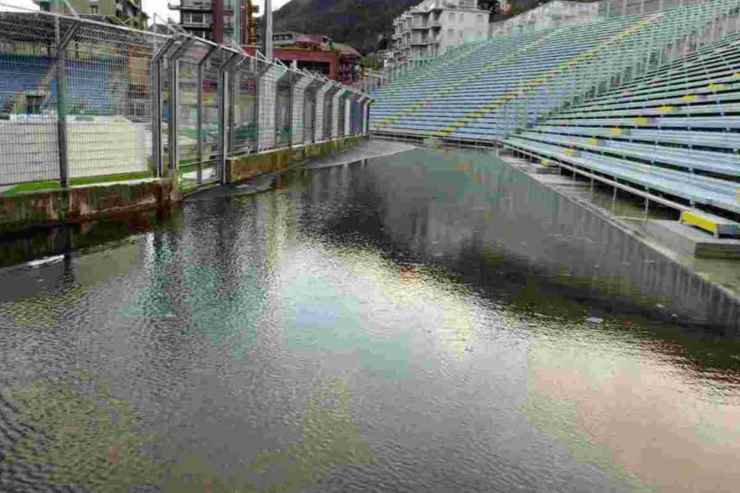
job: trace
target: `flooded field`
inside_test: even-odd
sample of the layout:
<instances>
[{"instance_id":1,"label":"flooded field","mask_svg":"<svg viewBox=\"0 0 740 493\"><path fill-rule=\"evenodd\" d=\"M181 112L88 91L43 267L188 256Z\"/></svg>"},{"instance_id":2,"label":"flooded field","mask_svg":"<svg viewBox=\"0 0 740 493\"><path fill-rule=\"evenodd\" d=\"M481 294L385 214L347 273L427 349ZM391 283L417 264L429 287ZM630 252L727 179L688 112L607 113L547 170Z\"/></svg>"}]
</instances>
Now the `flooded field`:
<instances>
[{"instance_id":1,"label":"flooded field","mask_svg":"<svg viewBox=\"0 0 740 493\"><path fill-rule=\"evenodd\" d=\"M631 492L735 492L740 481L740 342L733 302L650 249L487 154L475 151L418 149L338 166L320 165L239 187L197 195L171 217L146 222L132 235L109 233L116 239L76 250L55 236L48 249L61 255L0 269L0 491L15 492L478 492ZM17 239L17 249L30 252L29 239Z\"/></svg>"}]
</instances>

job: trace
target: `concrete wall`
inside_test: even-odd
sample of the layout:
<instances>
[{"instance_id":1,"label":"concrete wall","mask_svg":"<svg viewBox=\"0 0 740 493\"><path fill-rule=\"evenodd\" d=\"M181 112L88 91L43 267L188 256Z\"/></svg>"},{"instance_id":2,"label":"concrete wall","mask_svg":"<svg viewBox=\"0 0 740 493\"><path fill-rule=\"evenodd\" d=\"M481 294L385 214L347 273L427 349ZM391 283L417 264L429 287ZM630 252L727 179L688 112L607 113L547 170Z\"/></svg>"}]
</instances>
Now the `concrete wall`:
<instances>
[{"instance_id":1,"label":"concrete wall","mask_svg":"<svg viewBox=\"0 0 740 493\"><path fill-rule=\"evenodd\" d=\"M183 198L170 180L164 179L135 183L123 183L75 187L65 190L55 190L21 193L10 196L0 196L0 234L18 232L40 227L45 227L119 217L142 211L168 209ZM356 136L319 143L275 150L227 160L227 181L231 183L241 181L262 174L285 170L310 158L321 157L352 147L366 137Z\"/></svg>"},{"instance_id":2,"label":"concrete wall","mask_svg":"<svg viewBox=\"0 0 740 493\"><path fill-rule=\"evenodd\" d=\"M364 137L357 136L291 148L279 149L263 153L228 159L226 174L228 183L233 183L249 179L262 174L282 171L294 166L310 158L321 157L344 150L358 144Z\"/></svg>"},{"instance_id":3,"label":"concrete wall","mask_svg":"<svg viewBox=\"0 0 740 493\"><path fill-rule=\"evenodd\" d=\"M599 15L600 2L586 3L556 0L522 14L503 21L490 24L489 29L489 37L515 34L523 32L528 32L565 26L579 25L594 22Z\"/></svg>"},{"instance_id":4,"label":"concrete wall","mask_svg":"<svg viewBox=\"0 0 740 493\"><path fill-rule=\"evenodd\" d=\"M136 183L90 186L58 190L22 193L12 196L0 197L0 233L14 232L42 226L51 226L66 223L75 223L107 217L113 217L146 210L166 208L181 200L181 196L169 179Z\"/></svg>"}]
</instances>

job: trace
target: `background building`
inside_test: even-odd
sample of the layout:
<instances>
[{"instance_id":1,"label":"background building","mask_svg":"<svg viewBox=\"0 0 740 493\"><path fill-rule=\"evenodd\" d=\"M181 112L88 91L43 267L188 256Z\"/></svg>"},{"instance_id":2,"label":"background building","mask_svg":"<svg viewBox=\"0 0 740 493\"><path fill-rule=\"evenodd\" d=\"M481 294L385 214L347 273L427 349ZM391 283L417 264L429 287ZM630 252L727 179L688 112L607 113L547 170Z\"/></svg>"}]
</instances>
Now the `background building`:
<instances>
[{"instance_id":1,"label":"background building","mask_svg":"<svg viewBox=\"0 0 740 493\"><path fill-rule=\"evenodd\" d=\"M148 15L142 11L141 0L68 0L71 7L75 9L77 13L83 16L99 17L107 21L115 24L119 24L138 29L147 29ZM56 0L34 0L39 6L41 10L63 13L66 8L63 2Z\"/></svg>"},{"instance_id":2,"label":"background building","mask_svg":"<svg viewBox=\"0 0 740 493\"><path fill-rule=\"evenodd\" d=\"M254 16L258 11L258 7L254 5L252 0L181 0L179 5L169 5L170 9L180 11L180 23L182 28L199 37L221 43L233 40L243 46L256 43L256 21Z\"/></svg>"},{"instance_id":3,"label":"background building","mask_svg":"<svg viewBox=\"0 0 740 493\"><path fill-rule=\"evenodd\" d=\"M517 34L561 27L587 24L595 22L599 16L602 2L593 2L589 3L578 1L554 0L528 11L507 19L491 23L489 33L491 37Z\"/></svg>"},{"instance_id":4,"label":"background building","mask_svg":"<svg viewBox=\"0 0 740 493\"><path fill-rule=\"evenodd\" d=\"M450 47L487 38L490 11L478 8L477 0L426 0L406 11L394 20L393 45L397 62L411 59L436 57L442 54Z\"/></svg>"},{"instance_id":5,"label":"background building","mask_svg":"<svg viewBox=\"0 0 740 493\"><path fill-rule=\"evenodd\" d=\"M361 55L357 50L346 44L335 42L326 35L309 34L288 31L273 33L274 57L289 66L295 62L299 68L324 75L333 80L348 84L359 80ZM250 46L250 52L253 53L256 45Z\"/></svg>"}]
</instances>

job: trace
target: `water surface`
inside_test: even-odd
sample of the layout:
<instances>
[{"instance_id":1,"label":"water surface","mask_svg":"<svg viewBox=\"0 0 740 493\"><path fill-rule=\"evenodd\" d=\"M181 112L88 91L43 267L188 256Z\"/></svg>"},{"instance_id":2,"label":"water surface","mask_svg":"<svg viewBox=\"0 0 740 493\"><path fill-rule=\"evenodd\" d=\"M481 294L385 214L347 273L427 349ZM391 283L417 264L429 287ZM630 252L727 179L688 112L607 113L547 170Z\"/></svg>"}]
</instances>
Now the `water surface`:
<instances>
[{"instance_id":1,"label":"water surface","mask_svg":"<svg viewBox=\"0 0 740 493\"><path fill-rule=\"evenodd\" d=\"M661 257L635 245L489 155L472 151L414 150L397 156L294 172L275 179L269 192L242 195L251 188L198 197L162 225L105 247L0 271L0 491L148 492L551 491L736 491L740 480L740 344L711 307L724 305L709 292L704 303L681 307L699 286L672 286L681 279Z\"/></svg>"}]
</instances>

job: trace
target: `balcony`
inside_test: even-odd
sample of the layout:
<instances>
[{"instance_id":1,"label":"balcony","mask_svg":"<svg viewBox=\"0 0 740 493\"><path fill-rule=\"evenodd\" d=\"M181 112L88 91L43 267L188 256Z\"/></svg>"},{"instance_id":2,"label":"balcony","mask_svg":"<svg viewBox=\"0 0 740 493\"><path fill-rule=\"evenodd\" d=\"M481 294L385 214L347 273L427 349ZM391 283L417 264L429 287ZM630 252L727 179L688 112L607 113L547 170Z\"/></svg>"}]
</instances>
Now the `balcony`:
<instances>
[{"instance_id":1,"label":"balcony","mask_svg":"<svg viewBox=\"0 0 740 493\"><path fill-rule=\"evenodd\" d=\"M211 29L213 23L209 22L203 22L185 21L181 21L181 26L185 28Z\"/></svg>"},{"instance_id":2,"label":"balcony","mask_svg":"<svg viewBox=\"0 0 740 493\"><path fill-rule=\"evenodd\" d=\"M180 5L174 4L168 4L168 8L171 10L192 11L210 12L212 9L212 2L208 0L181 0Z\"/></svg>"}]
</instances>

